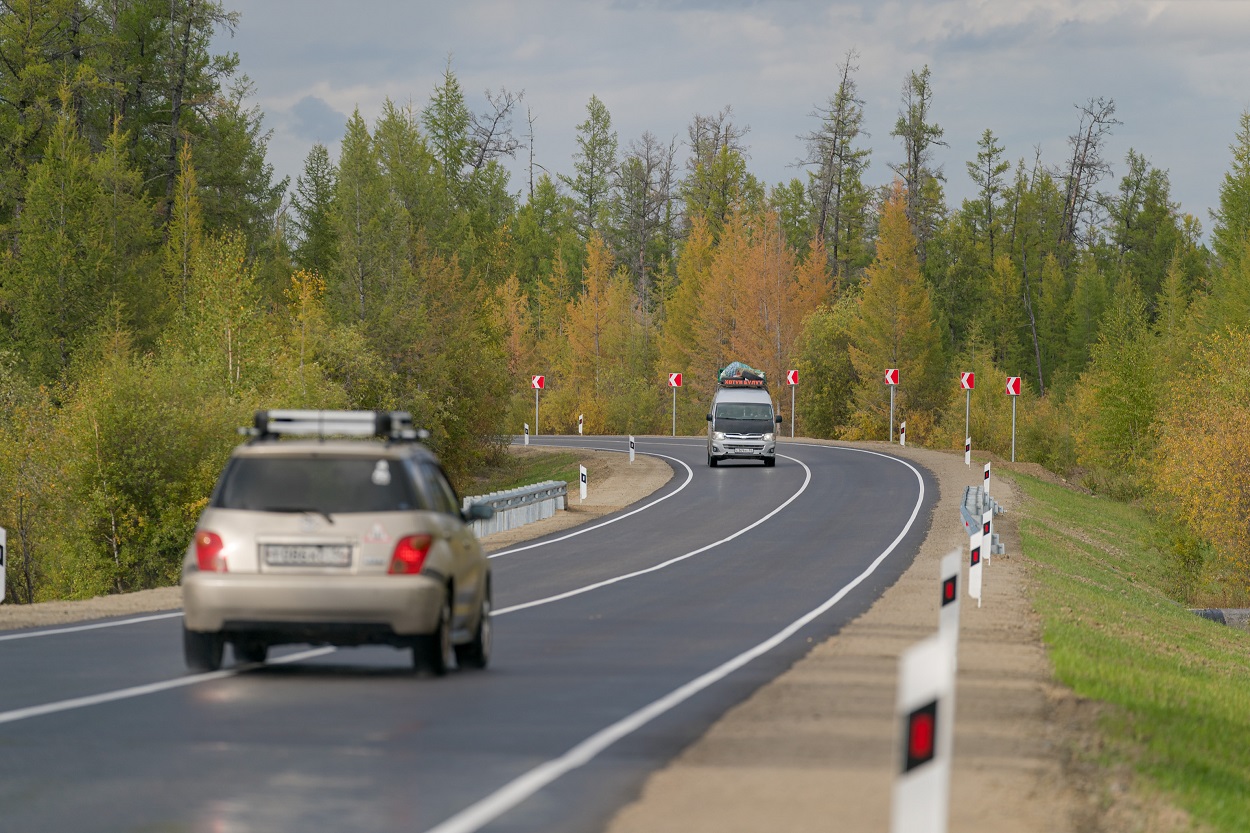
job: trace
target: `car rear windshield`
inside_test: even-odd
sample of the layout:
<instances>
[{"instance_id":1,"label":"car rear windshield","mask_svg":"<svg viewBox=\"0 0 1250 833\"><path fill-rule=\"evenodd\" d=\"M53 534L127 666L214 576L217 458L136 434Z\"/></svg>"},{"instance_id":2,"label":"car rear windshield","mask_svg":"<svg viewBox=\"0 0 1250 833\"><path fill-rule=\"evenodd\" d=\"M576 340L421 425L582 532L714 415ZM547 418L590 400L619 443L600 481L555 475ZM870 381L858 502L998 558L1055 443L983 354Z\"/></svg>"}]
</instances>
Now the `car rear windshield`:
<instances>
[{"instance_id":1,"label":"car rear windshield","mask_svg":"<svg viewBox=\"0 0 1250 833\"><path fill-rule=\"evenodd\" d=\"M266 456L262 457L237 457L229 464L213 497L213 506L218 508L263 511L314 512L326 514L401 511L423 508L401 461L390 459L358 456L344 457L325 456L295 457Z\"/></svg>"},{"instance_id":2,"label":"car rear windshield","mask_svg":"<svg viewBox=\"0 0 1250 833\"><path fill-rule=\"evenodd\" d=\"M758 420L771 421L773 417L771 405L760 403L721 403L716 406L715 416L719 419L744 420Z\"/></svg>"}]
</instances>

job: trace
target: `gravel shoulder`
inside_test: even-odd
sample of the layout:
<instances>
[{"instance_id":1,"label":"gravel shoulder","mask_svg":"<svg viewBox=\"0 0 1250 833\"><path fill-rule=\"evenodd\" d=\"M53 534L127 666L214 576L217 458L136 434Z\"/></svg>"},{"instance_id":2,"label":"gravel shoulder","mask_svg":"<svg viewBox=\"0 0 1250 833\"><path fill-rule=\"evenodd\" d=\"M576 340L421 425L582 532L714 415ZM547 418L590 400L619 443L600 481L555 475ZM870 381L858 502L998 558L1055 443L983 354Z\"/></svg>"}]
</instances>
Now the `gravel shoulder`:
<instances>
[{"instance_id":1,"label":"gravel shoulder","mask_svg":"<svg viewBox=\"0 0 1250 833\"><path fill-rule=\"evenodd\" d=\"M960 454L859 442L913 460L934 472L941 491L927 538L913 564L870 610L726 715L663 770L651 775L638 799L620 811L609 827L610 833L720 833L831 829L887 830L897 739L893 710L899 653L937 628L937 566L943 555L968 543L958 511L964 487L982 483L982 461L966 467ZM995 523L1007 550L985 568L983 607L962 600L950 829L1018 833L1097 830L1099 791L1093 786L1075 787L1064 766L1078 732L1090 723L1089 709L1053 682L1030 597L1030 582L1021 552L1016 514L1020 500L1007 480L994 479L991 492L1006 511ZM584 452L591 487L585 504L573 493L567 511L545 521L482 539L489 551L593 520L637 501L664 485L673 475L667 463L641 454L632 466L621 452ZM82 601L0 606L0 629L33 627L180 608L180 588L173 587Z\"/></svg>"}]
</instances>

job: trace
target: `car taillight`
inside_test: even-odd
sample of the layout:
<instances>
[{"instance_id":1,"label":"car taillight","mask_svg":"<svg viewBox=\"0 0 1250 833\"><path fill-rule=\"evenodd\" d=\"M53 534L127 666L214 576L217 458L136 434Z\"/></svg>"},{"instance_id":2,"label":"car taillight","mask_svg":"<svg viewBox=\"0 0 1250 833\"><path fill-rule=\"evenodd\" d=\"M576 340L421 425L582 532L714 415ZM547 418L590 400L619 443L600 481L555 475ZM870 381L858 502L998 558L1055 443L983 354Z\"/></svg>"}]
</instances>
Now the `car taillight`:
<instances>
[{"instance_id":1,"label":"car taillight","mask_svg":"<svg viewBox=\"0 0 1250 833\"><path fill-rule=\"evenodd\" d=\"M222 555L223 545L222 539L215 533L204 531L198 531L195 535L195 549L198 567L201 571L218 572L227 572L227 567L226 557Z\"/></svg>"},{"instance_id":2,"label":"car taillight","mask_svg":"<svg viewBox=\"0 0 1250 833\"><path fill-rule=\"evenodd\" d=\"M420 572L432 543L431 536L422 534L404 537L397 542L389 569L389 574L415 574Z\"/></svg>"}]
</instances>

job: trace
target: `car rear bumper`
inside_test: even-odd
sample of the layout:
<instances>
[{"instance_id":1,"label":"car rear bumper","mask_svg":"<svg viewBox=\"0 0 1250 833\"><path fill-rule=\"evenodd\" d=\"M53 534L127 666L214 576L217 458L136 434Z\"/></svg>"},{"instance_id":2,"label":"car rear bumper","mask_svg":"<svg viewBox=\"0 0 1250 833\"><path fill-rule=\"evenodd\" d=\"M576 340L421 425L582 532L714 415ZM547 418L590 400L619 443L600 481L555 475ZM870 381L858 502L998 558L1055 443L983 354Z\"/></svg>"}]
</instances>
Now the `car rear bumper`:
<instances>
[{"instance_id":1,"label":"car rear bumper","mask_svg":"<svg viewBox=\"0 0 1250 833\"><path fill-rule=\"evenodd\" d=\"M336 576L331 580L319 575L232 574L196 572L185 575L182 584L186 628L193 631L214 632L230 628L230 623L247 623L249 627L293 625L308 625L298 630L310 632L323 623L328 634L351 631L343 626L359 625L370 631L385 628L400 636L430 634L436 629L445 592L444 584L428 576Z\"/></svg>"}]
</instances>

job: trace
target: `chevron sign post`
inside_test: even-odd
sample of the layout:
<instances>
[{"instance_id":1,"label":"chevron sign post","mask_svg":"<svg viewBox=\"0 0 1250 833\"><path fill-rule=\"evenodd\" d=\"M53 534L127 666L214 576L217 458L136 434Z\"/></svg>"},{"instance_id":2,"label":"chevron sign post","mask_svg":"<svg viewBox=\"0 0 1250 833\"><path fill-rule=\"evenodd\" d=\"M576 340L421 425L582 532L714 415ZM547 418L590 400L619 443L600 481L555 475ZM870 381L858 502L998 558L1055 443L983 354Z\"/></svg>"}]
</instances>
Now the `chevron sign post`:
<instances>
[{"instance_id":1,"label":"chevron sign post","mask_svg":"<svg viewBox=\"0 0 1250 833\"><path fill-rule=\"evenodd\" d=\"M890 422L889 435L888 439L892 443L894 439L895 394L895 388L897 387L899 378L899 372L897 368L891 368L886 370L884 374L885 382L890 388Z\"/></svg>"},{"instance_id":2,"label":"chevron sign post","mask_svg":"<svg viewBox=\"0 0 1250 833\"><path fill-rule=\"evenodd\" d=\"M971 393L975 386L975 374L972 372L961 372L960 377L960 384L966 395L965 426L965 436L969 438L966 444L966 464L970 466L970 399Z\"/></svg>"},{"instance_id":3,"label":"chevron sign post","mask_svg":"<svg viewBox=\"0 0 1250 833\"><path fill-rule=\"evenodd\" d=\"M798 370L788 370L786 374L786 383L791 389L790 433L790 437L793 439L795 435L795 391L798 384Z\"/></svg>"},{"instance_id":4,"label":"chevron sign post","mask_svg":"<svg viewBox=\"0 0 1250 833\"><path fill-rule=\"evenodd\" d=\"M1014 463L1016 459L1015 451L1016 447L1016 404L1021 392L1021 377L1008 377L1006 381L1006 394L1012 397L1012 446L1011 461Z\"/></svg>"},{"instance_id":5,"label":"chevron sign post","mask_svg":"<svg viewBox=\"0 0 1250 833\"><path fill-rule=\"evenodd\" d=\"M531 378L531 385L535 392L535 409L534 432L536 437L539 433L539 393L545 386L545 377L542 375L533 375Z\"/></svg>"},{"instance_id":6,"label":"chevron sign post","mask_svg":"<svg viewBox=\"0 0 1250 833\"><path fill-rule=\"evenodd\" d=\"M676 437L676 399L677 389L682 386L682 373L681 372L668 374L668 383L672 391L672 436Z\"/></svg>"}]
</instances>

